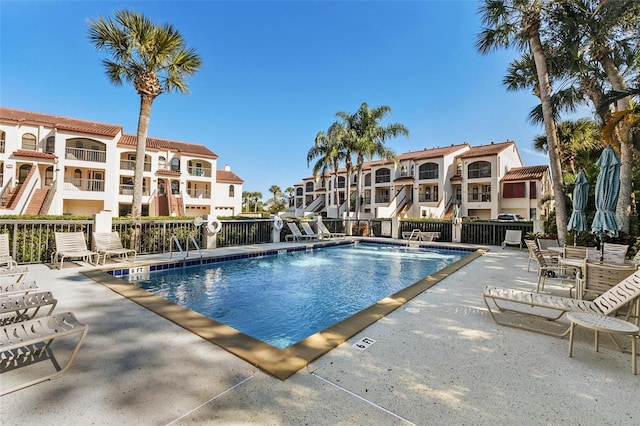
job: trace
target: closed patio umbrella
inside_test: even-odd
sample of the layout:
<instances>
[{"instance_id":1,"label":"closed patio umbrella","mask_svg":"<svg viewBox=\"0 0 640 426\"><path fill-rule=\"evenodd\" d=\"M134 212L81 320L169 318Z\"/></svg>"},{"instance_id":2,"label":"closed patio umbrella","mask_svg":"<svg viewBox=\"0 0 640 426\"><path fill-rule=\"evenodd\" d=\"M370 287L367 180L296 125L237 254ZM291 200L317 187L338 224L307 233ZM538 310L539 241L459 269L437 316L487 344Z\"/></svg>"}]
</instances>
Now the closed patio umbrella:
<instances>
[{"instance_id":1,"label":"closed patio umbrella","mask_svg":"<svg viewBox=\"0 0 640 426\"><path fill-rule=\"evenodd\" d=\"M574 238L574 245L576 245L577 239L577 233L587 229L587 225L584 210L586 206L588 195L589 183L584 172L585 171L580 171L576 177L573 195L573 210L567 228L570 231L575 231Z\"/></svg>"},{"instance_id":2,"label":"closed patio umbrella","mask_svg":"<svg viewBox=\"0 0 640 426\"><path fill-rule=\"evenodd\" d=\"M620 186L620 161L614 150L610 146L606 146L596 164L600 169L595 188L595 199L596 211L592 226L592 232L600 237L601 243L601 261L602 259L602 239L604 235L616 236L620 230L615 214Z\"/></svg>"}]
</instances>

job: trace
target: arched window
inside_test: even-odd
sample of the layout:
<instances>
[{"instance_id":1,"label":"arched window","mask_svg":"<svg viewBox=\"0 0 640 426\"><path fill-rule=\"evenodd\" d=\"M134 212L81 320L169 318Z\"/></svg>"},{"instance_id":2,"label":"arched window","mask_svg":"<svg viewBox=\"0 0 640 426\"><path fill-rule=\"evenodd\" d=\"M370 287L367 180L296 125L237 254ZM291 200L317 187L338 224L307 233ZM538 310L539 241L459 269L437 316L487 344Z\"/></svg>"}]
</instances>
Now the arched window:
<instances>
[{"instance_id":1,"label":"arched window","mask_svg":"<svg viewBox=\"0 0 640 426\"><path fill-rule=\"evenodd\" d=\"M80 179L81 177L82 179L82 173L80 169L75 169L74 172L74 178Z\"/></svg>"},{"instance_id":2,"label":"arched window","mask_svg":"<svg viewBox=\"0 0 640 426\"><path fill-rule=\"evenodd\" d=\"M439 168L437 163L426 163L419 166L419 179L438 179L438 174Z\"/></svg>"},{"instance_id":3,"label":"arched window","mask_svg":"<svg viewBox=\"0 0 640 426\"><path fill-rule=\"evenodd\" d=\"M235 195L235 190L234 185L230 185L229 188L229 197L234 197Z\"/></svg>"},{"instance_id":4,"label":"arched window","mask_svg":"<svg viewBox=\"0 0 640 426\"><path fill-rule=\"evenodd\" d=\"M158 169L162 170L166 169L166 158L163 156L159 156L158 159Z\"/></svg>"},{"instance_id":5,"label":"arched window","mask_svg":"<svg viewBox=\"0 0 640 426\"><path fill-rule=\"evenodd\" d=\"M5 132L0 130L0 153L4 153L5 151L6 134Z\"/></svg>"},{"instance_id":6,"label":"arched window","mask_svg":"<svg viewBox=\"0 0 640 426\"><path fill-rule=\"evenodd\" d=\"M364 181L365 181L364 185L367 186L371 186L371 173L367 173L365 176Z\"/></svg>"},{"instance_id":7,"label":"arched window","mask_svg":"<svg viewBox=\"0 0 640 426\"><path fill-rule=\"evenodd\" d=\"M340 188L345 188L345 177L343 176L339 176L338 179L338 183L337 187Z\"/></svg>"},{"instance_id":8,"label":"arched window","mask_svg":"<svg viewBox=\"0 0 640 426\"><path fill-rule=\"evenodd\" d=\"M165 195L165 181L162 179L161 178L158 182L158 194L161 195Z\"/></svg>"},{"instance_id":9,"label":"arched window","mask_svg":"<svg viewBox=\"0 0 640 426\"><path fill-rule=\"evenodd\" d=\"M307 182L305 185L305 191L308 192L313 192L314 190L314 186L313 182Z\"/></svg>"},{"instance_id":10,"label":"arched window","mask_svg":"<svg viewBox=\"0 0 640 426\"><path fill-rule=\"evenodd\" d=\"M382 168L384 169L380 169L375 172L375 183L381 183L390 182L390 169L386 168Z\"/></svg>"},{"instance_id":11,"label":"arched window","mask_svg":"<svg viewBox=\"0 0 640 426\"><path fill-rule=\"evenodd\" d=\"M51 185L53 181L53 166L50 166L46 168L45 173L45 186L51 186Z\"/></svg>"},{"instance_id":12,"label":"arched window","mask_svg":"<svg viewBox=\"0 0 640 426\"><path fill-rule=\"evenodd\" d=\"M55 151L55 137L53 136L48 136L46 140L45 152L48 153L54 153Z\"/></svg>"},{"instance_id":13,"label":"arched window","mask_svg":"<svg viewBox=\"0 0 640 426\"><path fill-rule=\"evenodd\" d=\"M174 171L180 171L180 159L176 157L174 157L171 161L171 170Z\"/></svg>"},{"instance_id":14,"label":"arched window","mask_svg":"<svg viewBox=\"0 0 640 426\"><path fill-rule=\"evenodd\" d=\"M172 194L179 194L179 181L174 180L174 181L171 182L171 188Z\"/></svg>"},{"instance_id":15,"label":"arched window","mask_svg":"<svg viewBox=\"0 0 640 426\"><path fill-rule=\"evenodd\" d=\"M26 164L24 164L20 166L18 173L18 183L21 184L25 181L32 167L33 166Z\"/></svg>"},{"instance_id":16,"label":"arched window","mask_svg":"<svg viewBox=\"0 0 640 426\"><path fill-rule=\"evenodd\" d=\"M296 190L296 196L302 196L303 194L303 188L299 187Z\"/></svg>"},{"instance_id":17,"label":"arched window","mask_svg":"<svg viewBox=\"0 0 640 426\"><path fill-rule=\"evenodd\" d=\"M22 136L22 149L25 150L36 150L36 136L30 133L27 133Z\"/></svg>"},{"instance_id":18,"label":"arched window","mask_svg":"<svg viewBox=\"0 0 640 426\"><path fill-rule=\"evenodd\" d=\"M491 164L486 161L479 161L469 164L468 169L468 179L481 178L487 178L491 177Z\"/></svg>"}]
</instances>

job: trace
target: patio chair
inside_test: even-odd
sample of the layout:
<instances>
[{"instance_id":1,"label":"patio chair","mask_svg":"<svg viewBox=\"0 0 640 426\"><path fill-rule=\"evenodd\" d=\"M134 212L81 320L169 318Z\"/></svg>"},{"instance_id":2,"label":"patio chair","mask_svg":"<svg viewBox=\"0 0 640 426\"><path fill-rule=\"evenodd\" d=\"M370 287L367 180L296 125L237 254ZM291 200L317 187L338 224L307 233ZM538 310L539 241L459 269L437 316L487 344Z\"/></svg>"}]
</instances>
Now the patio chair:
<instances>
[{"instance_id":1,"label":"patio chair","mask_svg":"<svg viewBox=\"0 0 640 426\"><path fill-rule=\"evenodd\" d=\"M8 284L0 284L0 297L6 297L14 295L22 294L26 294L37 291L38 288L35 281L31 281L21 280L22 281L15 282Z\"/></svg>"},{"instance_id":2,"label":"patio chair","mask_svg":"<svg viewBox=\"0 0 640 426\"><path fill-rule=\"evenodd\" d=\"M16 261L12 257L9 244L9 237L6 233L4 234L0 234L0 267L4 265L10 269L15 268L18 266Z\"/></svg>"},{"instance_id":3,"label":"patio chair","mask_svg":"<svg viewBox=\"0 0 640 426\"><path fill-rule=\"evenodd\" d=\"M0 298L0 326L3 326L35 318L39 313L41 308L50 307L44 316L51 315L57 303L57 299L54 298L51 292L41 292L22 295L17 295Z\"/></svg>"},{"instance_id":4,"label":"patio chair","mask_svg":"<svg viewBox=\"0 0 640 426\"><path fill-rule=\"evenodd\" d=\"M592 299L604 293L637 270L636 264L607 264L596 262L586 261L582 270L583 276L576 279L576 297L579 299Z\"/></svg>"},{"instance_id":5,"label":"patio chair","mask_svg":"<svg viewBox=\"0 0 640 426\"><path fill-rule=\"evenodd\" d=\"M294 222L287 222L287 226L288 226L291 232L291 234L287 235L285 238L286 241L291 241L291 240L295 241L310 240L318 238L313 236L303 234Z\"/></svg>"},{"instance_id":6,"label":"patio chair","mask_svg":"<svg viewBox=\"0 0 640 426\"><path fill-rule=\"evenodd\" d=\"M326 226L322 221L318 221L317 224L319 232L321 236L328 236L328 238L333 239L343 239L347 238L345 233L340 233L330 232L328 228Z\"/></svg>"},{"instance_id":7,"label":"patio chair","mask_svg":"<svg viewBox=\"0 0 640 426\"><path fill-rule=\"evenodd\" d=\"M555 239L538 238L536 241L538 247L545 258L550 259L556 258L560 255L559 251L553 251L549 248L560 248L559 240Z\"/></svg>"},{"instance_id":8,"label":"patio chair","mask_svg":"<svg viewBox=\"0 0 640 426\"><path fill-rule=\"evenodd\" d=\"M522 248L522 231L520 230L506 230L504 242L503 240L502 244L502 248L504 249L506 245L518 245L521 250Z\"/></svg>"},{"instance_id":9,"label":"patio chair","mask_svg":"<svg viewBox=\"0 0 640 426\"><path fill-rule=\"evenodd\" d=\"M586 259L589 247L579 246L564 246L562 257L568 259Z\"/></svg>"},{"instance_id":10,"label":"patio chair","mask_svg":"<svg viewBox=\"0 0 640 426\"><path fill-rule=\"evenodd\" d=\"M498 311L509 311L541 319L546 323L560 319L566 312L587 312L609 316L615 314L623 307L637 304L640 297L640 271L636 271L613 287L592 301L571 298L498 287L486 286L483 292L483 298L489 312L494 321L501 325L557 336L566 336L570 330L570 325L562 333L556 333L540 328L529 326L524 322L508 322L499 320L491 305Z\"/></svg>"},{"instance_id":11,"label":"patio chair","mask_svg":"<svg viewBox=\"0 0 640 426\"><path fill-rule=\"evenodd\" d=\"M3 326L0 330L0 346L2 353L0 360L0 373L4 373L31 365L47 359L51 361L54 367L55 371L49 374L46 370L34 370L45 374L38 378L2 391L1 396L47 380L53 379L63 374L70 366L84 340L88 329L86 325L79 322L70 311L49 316L41 317ZM76 334L80 335L65 363L61 366L53 353L52 346L54 340Z\"/></svg>"},{"instance_id":12,"label":"patio chair","mask_svg":"<svg viewBox=\"0 0 640 426\"><path fill-rule=\"evenodd\" d=\"M105 264L108 257L115 256L122 256L126 262L130 262L129 255L132 254L133 258L132 262L135 262L137 253L136 250L124 248L118 232L103 233L93 233L93 237L95 249L98 253L98 254L103 256L102 264Z\"/></svg>"},{"instance_id":13,"label":"patio chair","mask_svg":"<svg viewBox=\"0 0 640 426\"><path fill-rule=\"evenodd\" d=\"M525 243L530 252L533 256L538 266L538 279L536 292L542 292L547 279L556 279L564 282L567 280L574 278L568 274L564 274L564 270L562 266L551 262L544 258L535 241L531 240L525 240Z\"/></svg>"},{"instance_id":14,"label":"patio chair","mask_svg":"<svg viewBox=\"0 0 640 426\"><path fill-rule=\"evenodd\" d=\"M624 263L626 255L629 245L625 245L608 243L604 243L602 253L604 262Z\"/></svg>"},{"instance_id":15,"label":"patio chair","mask_svg":"<svg viewBox=\"0 0 640 426\"><path fill-rule=\"evenodd\" d=\"M51 261L55 265L58 261L60 262L59 269L62 269L63 263L65 258L79 258L92 264L96 264L99 258L99 254L88 249L83 232L55 232L56 251L52 255ZM96 260L92 261L95 256Z\"/></svg>"},{"instance_id":16,"label":"patio chair","mask_svg":"<svg viewBox=\"0 0 640 426\"><path fill-rule=\"evenodd\" d=\"M308 222L300 221L300 225L305 235L315 239L317 239L321 238L321 234L315 233Z\"/></svg>"}]
</instances>

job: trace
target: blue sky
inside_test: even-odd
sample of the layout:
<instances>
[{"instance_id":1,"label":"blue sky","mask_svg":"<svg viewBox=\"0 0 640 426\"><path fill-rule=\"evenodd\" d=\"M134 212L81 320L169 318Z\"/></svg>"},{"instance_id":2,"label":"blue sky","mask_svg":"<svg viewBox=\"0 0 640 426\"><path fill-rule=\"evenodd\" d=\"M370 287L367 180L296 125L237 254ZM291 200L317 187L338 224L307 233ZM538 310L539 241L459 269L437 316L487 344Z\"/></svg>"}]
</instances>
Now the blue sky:
<instances>
[{"instance_id":1,"label":"blue sky","mask_svg":"<svg viewBox=\"0 0 640 426\"><path fill-rule=\"evenodd\" d=\"M131 85L113 86L107 79L101 62L106 53L95 51L87 37L88 21L124 8L141 12L157 23L172 23L204 60L201 70L187 81L191 94L162 94L153 103L149 136L206 145L219 156L219 169L227 164L245 181L244 191L262 191L264 201L271 196L267 189L274 184L284 189L312 174L305 157L318 131L329 128L337 111L355 112L363 101L373 106L388 105L393 110L387 121L407 125L411 135L387 142L398 153L466 142L476 145L515 139L524 165L548 164L548 158L532 149L533 136L543 133L543 127L528 124L527 115L538 100L529 92L507 93L501 82L514 53L500 50L484 57L475 51L475 36L481 29L477 1L203 1L0 1L0 106L123 125L125 133L136 134L139 98Z\"/></svg>"}]
</instances>

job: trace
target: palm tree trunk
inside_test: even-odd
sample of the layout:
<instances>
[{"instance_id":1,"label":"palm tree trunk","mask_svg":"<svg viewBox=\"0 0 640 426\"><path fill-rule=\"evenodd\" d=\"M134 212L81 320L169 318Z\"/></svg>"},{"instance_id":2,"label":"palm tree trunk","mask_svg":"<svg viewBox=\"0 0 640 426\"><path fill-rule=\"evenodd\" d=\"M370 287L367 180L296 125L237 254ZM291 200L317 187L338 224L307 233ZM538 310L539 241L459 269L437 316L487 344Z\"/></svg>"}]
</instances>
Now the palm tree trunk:
<instances>
[{"instance_id":1,"label":"palm tree trunk","mask_svg":"<svg viewBox=\"0 0 640 426\"><path fill-rule=\"evenodd\" d=\"M616 209L616 217L623 232L629 233L629 223L631 211L632 177L633 153L630 128L624 122L618 125L615 133L618 137L620 144L620 187L619 196ZM609 55L603 55L599 60L604 69L613 90L618 91L623 91L627 90L627 86L619 70ZM616 105L617 111L631 110L630 100L628 97L618 101Z\"/></svg>"},{"instance_id":2,"label":"palm tree trunk","mask_svg":"<svg viewBox=\"0 0 640 426\"><path fill-rule=\"evenodd\" d=\"M567 231L567 214L563 188L563 178L558 149L557 129L555 121L550 97L551 93L551 89L546 62L546 58L540 38L539 30L539 26L535 24L537 17L534 17L533 23L529 30L529 40L536 67L544 122L545 132L547 139L547 144L550 161L550 169L552 177L552 184L555 201L556 221L559 242L562 246L566 241Z\"/></svg>"},{"instance_id":3,"label":"palm tree trunk","mask_svg":"<svg viewBox=\"0 0 640 426\"><path fill-rule=\"evenodd\" d=\"M144 175L144 164L146 149L146 142L149 124L151 107L154 98L141 95L141 99L139 116L137 133L136 152L136 157L134 175L134 183L132 205L132 217L134 221L134 234L133 238L135 249L140 251L141 239L141 230L139 222L141 218L142 210L143 183Z\"/></svg>"}]
</instances>

